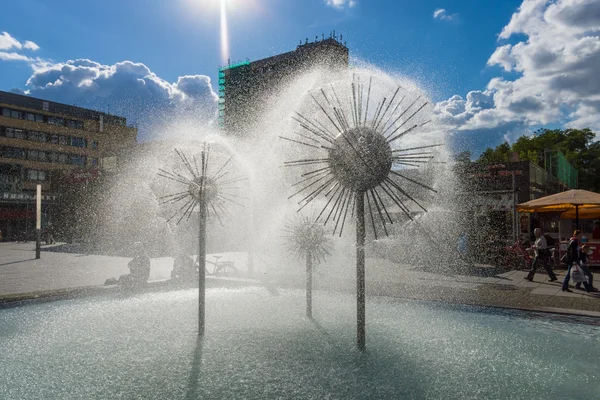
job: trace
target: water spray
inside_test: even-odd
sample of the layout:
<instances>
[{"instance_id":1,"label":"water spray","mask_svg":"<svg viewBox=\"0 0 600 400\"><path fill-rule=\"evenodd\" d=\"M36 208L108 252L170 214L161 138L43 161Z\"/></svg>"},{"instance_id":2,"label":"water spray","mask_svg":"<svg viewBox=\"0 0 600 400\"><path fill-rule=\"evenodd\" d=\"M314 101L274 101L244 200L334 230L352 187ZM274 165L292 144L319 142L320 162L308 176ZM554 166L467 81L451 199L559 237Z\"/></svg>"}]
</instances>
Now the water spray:
<instances>
[{"instance_id":1,"label":"water spray","mask_svg":"<svg viewBox=\"0 0 600 400\"><path fill-rule=\"evenodd\" d=\"M410 133L414 133L429 122L410 123L424 108L428 103L419 97L412 98L411 93L398 86L389 99L385 96L377 101L370 113L373 78L369 79L367 88L355 75L343 102L333 86L309 93L317 109L316 116L309 118L297 112L293 118L303 130L293 138L280 136L285 140L295 143L317 154L313 157L284 162L285 166L313 168L301 175L301 180L292 185L302 187L289 197L304 195L298 203L300 211L323 193L328 200L314 221L324 218L324 225L330 222L334 224L333 234L342 234L348 214L352 217L356 214L357 328L357 347L363 351L366 345L365 322L365 248L366 227L365 208L368 212L375 239L378 238L376 220L380 221L385 234L389 235L386 225L394 223L382 198L386 195L409 219L413 219L407 203L413 202L423 211L427 211L406 188L397 182L398 178L434 192L434 188L408 176L404 170L417 168L432 161L434 153L430 150L443 144L392 149L392 144Z\"/></svg>"}]
</instances>

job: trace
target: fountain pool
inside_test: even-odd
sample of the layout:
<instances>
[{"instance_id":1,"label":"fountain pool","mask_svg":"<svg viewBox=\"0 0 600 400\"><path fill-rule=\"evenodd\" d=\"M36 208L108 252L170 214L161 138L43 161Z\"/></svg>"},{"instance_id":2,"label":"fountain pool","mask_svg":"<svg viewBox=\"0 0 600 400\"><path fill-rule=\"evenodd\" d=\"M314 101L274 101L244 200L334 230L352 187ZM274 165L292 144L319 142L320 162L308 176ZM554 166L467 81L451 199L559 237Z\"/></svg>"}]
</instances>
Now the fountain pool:
<instances>
[{"instance_id":1,"label":"fountain pool","mask_svg":"<svg viewBox=\"0 0 600 400\"><path fill-rule=\"evenodd\" d=\"M197 333L197 290L184 290L162 293L141 294L124 298L100 298L59 301L0 310L0 399L221 399L409 399L519 398L534 399L569 398L591 399L600 397L600 328L598 321L520 312L372 297L367 303L367 326L370 344L365 354L355 350L355 302L352 296L315 292L313 320L304 317L304 291L269 291L261 287L239 289L208 289L207 294L207 325L205 339L199 339Z\"/></svg>"}]
</instances>

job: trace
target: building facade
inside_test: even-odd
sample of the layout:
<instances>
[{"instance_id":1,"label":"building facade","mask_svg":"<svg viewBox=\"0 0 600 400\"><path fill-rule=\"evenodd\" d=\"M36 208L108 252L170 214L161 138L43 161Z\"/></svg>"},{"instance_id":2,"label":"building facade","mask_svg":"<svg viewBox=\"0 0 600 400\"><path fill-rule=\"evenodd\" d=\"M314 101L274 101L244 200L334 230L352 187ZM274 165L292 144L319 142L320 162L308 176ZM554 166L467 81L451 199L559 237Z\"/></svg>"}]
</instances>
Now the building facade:
<instances>
[{"instance_id":1,"label":"building facade","mask_svg":"<svg viewBox=\"0 0 600 400\"><path fill-rule=\"evenodd\" d=\"M237 135L242 134L247 127L252 125L261 111L262 99L280 87L289 78L315 67L320 67L330 70L348 68L349 49L333 33L329 38L315 41L301 44L293 51L256 61L246 61L228 65L219 69L219 125L231 134Z\"/></svg>"},{"instance_id":2,"label":"building facade","mask_svg":"<svg viewBox=\"0 0 600 400\"><path fill-rule=\"evenodd\" d=\"M116 168L118 154L136 144L137 128L127 126L126 119L104 113L7 92L0 91L0 230L4 240L12 240L26 236L31 236L35 228L35 192L37 184L42 185L43 224L51 223L51 216L48 212L50 206L59 202L61 195L58 182L76 183L93 179L103 171Z\"/></svg>"},{"instance_id":3,"label":"building facade","mask_svg":"<svg viewBox=\"0 0 600 400\"><path fill-rule=\"evenodd\" d=\"M567 174L561 174L557 177L545 169L530 161L523 161L515 160L510 162L488 163L472 163L462 170L463 178L464 202L473 213L476 227L491 226L496 235L513 239L518 237L526 241L531 239L533 229L540 226L536 216L532 217L528 214L517 214L515 205L566 190L577 188L576 169ZM570 164L565 167L573 169Z\"/></svg>"}]
</instances>

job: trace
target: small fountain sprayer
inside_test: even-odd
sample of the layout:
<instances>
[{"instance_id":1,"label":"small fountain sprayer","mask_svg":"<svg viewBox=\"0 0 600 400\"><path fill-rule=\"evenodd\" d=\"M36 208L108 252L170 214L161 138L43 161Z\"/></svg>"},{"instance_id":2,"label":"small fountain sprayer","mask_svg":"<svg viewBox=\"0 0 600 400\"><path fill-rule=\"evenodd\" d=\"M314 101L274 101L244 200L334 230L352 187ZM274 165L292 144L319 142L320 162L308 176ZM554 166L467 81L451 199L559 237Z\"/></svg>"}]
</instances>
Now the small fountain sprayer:
<instances>
[{"instance_id":1,"label":"small fountain sprayer","mask_svg":"<svg viewBox=\"0 0 600 400\"><path fill-rule=\"evenodd\" d=\"M287 222L285 228L287 250L300 258L304 258L306 263L306 316L312 319L312 299L313 277L313 266L318 264L324 261L326 257L330 255L332 244L327 231L324 226L319 223L312 217L298 215L295 219Z\"/></svg>"}]
</instances>

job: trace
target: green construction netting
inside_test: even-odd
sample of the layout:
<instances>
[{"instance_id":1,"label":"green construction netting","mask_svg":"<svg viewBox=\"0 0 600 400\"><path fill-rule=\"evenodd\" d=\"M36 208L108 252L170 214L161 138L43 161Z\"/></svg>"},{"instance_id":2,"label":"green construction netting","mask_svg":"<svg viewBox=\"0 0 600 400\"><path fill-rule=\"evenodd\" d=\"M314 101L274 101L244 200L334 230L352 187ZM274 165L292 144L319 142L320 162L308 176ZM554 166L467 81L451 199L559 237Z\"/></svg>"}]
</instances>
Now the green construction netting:
<instances>
[{"instance_id":1,"label":"green construction netting","mask_svg":"<svg viewBox=\"0 0 600 400\"><path fill-rule=\"evenodd\" d=\"M578 188L578 172L567 160L563 153L559 151L549 151L546 155L546 168L549 173L554 176L560 181L566 184L570 188Z\"/></svg>"}]
</instances>

